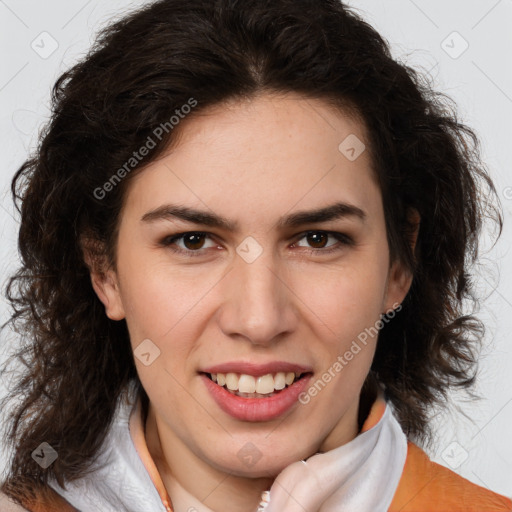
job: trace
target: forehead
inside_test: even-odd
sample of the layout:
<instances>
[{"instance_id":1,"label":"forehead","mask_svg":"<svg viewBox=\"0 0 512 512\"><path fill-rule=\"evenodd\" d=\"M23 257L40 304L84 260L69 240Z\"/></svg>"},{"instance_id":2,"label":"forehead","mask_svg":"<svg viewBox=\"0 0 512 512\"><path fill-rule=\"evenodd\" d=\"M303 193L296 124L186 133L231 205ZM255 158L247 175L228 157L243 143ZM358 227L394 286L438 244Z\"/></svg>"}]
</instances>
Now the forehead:
<instances>
[{"instance_id":1,"label":"forehead","mask_svg":"<svg viewBox=\"0 0 512 512\"><path fill-rule=\"evenodd\" d=\"M224 216L238 218L245 215L248 221L261 224L265 215L270 223L273 217L282 215L284 210L313 208L341 201L369 208L379 208L380 194L372 167L365 128L362 122L353 116L345 114L320 100L301 97L294 94L280 96L267 94L245 101L234 101L198 112L181 123L178 141L164 157L152 163L132 179L125 202L139 210L170 201L221 211Z\"/></svg>"}]
</instances>

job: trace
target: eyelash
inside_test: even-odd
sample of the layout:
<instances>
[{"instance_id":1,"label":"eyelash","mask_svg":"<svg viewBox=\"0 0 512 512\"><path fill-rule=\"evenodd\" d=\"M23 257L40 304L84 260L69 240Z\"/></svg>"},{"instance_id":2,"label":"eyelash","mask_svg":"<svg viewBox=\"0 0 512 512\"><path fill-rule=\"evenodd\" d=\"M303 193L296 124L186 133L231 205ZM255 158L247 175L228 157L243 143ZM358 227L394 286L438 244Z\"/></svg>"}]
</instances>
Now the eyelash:
<instances>
[{"instance_id":1,"label":"eyelash","mask_svg":"<svg viewBox=\"0 0 512 512\"><path fill-rule=\"evenodd\" d=\"M168 236L161 240L160 245L167 248L171 249L173 252L184 255L187 257L195 257L203 255L203 249L193 250L186 250L172 246L174 243L188 235L204 235L211 238L210 233L198 231L188 231L169 236ZM309 234L323 234L333 237L344 246L350 246L354 245L354 240L349 236L343 233L320 230L309 230L301 234L296 243L303 239ZM302 247L309 254L329 254L343 249L337 243L327 248L313 248L309 249Z\"/></svg>"}]
</instances>

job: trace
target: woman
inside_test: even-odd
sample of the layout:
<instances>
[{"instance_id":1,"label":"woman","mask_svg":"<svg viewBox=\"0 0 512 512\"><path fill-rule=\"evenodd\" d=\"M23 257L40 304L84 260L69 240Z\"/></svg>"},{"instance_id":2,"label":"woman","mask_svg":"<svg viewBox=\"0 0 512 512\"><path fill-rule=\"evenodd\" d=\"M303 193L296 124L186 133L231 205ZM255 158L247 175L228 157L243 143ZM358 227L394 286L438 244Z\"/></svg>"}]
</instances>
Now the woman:
<instances>
[{"instance_id":1,"label":"woman","mask_svg":"<svg viewBox=\"0 0 512 512\"><path fill-rule=\"evenodd\" d=\"M2 491L14 502L31 511L319 511L511 511L511 500L475 485L431 461L418 445L429 440L428 414L450 388L471 386L482 326L462 308L472 291L467 272L477 253L477 238L486 214L502 225L499 211L489 206L494 187L479 159L472 130L460 124L440 97L410 69L393 61L383 40L372 28L337 1L237 0L160 0L106 28L88 56L61 77L54 88L54 114L35 155L17 171L12 192L21 202L20 250L23 266L11 280L7 295L16 311L11 320L26 339L17 359L27 367L11 396L24 398L15 408L9 430L14 456Z\"/></svg>"}]
</instances>

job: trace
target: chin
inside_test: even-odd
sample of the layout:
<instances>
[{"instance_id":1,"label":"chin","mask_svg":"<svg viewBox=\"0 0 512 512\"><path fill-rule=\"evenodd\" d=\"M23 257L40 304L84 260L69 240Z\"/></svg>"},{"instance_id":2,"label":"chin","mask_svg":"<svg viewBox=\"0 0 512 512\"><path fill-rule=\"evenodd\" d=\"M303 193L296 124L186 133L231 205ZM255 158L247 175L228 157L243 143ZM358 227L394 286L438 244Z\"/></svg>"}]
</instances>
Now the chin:
<instances>
[{"instance_id":1,"label":"chin","mask_svg":"<svg viewBox=\"0 0 512 512\"><path fill-rule=\"evenodd\" d=\"M210 459L210 463L218 469L236 476L248 478L274 478L289 465L308 457L316 452L314 449L296 450L296 446L288 446L283 443L279 445L278 449L271 447L264 448L260 450L256 447L258 443L248 441L240 450L227 459L221 456L220 454L214 457L215 463Z\"/></svg>"}]
</instances>

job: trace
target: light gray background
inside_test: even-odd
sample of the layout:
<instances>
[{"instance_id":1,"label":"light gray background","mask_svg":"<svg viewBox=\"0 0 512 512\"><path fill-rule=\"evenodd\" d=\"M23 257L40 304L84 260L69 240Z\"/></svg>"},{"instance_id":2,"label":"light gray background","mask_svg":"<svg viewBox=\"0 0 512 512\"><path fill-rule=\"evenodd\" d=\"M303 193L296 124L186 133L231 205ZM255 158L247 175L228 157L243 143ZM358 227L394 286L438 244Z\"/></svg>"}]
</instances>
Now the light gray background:
<instances>
[{"instance_id":1,"label":"light gray background","mask_svg":"<svg viewBox=\"0 0 512 512\"><path fill-rule=\"evenodd\" d=\"M510 121L512 117L512 0L350 0L349 4L360 12L392 45L394 56L431 74L438 88L457 100L462 120L476 129L480 136L484 156L502 199L505 218L504 234L498 244L484 254L484 261L490 268L486 271L479 269L478 289L487 297L480 314L487 326L486 345L481 359L478 391L485 399L474 403L464 403L460 395L452 394L452 401L472 419L456 410L436 417L435 428L439 434L435 445L428 452L436 460L476 483L512 497L512 445L511 436L512 414L512 351L509 333L512 327L512 272L507 264L512 236L512 159L510 151L512 144ZM1 63L0 68L0 138L2 161L0 172L0 281L2 285L17 265L16 241L17 219L8 193L11 178L37 140L37 131L49 117L49 91L59 74L84 55L98 29L130 6L143 5L144 1L107 0L0 0ZM4 297L0 302L0 322L4 323L9 313ZM0 353L14 342L4 333L0 343ZM0 393L6 393L1 382Z\"/></svg>"}]
</instances>

